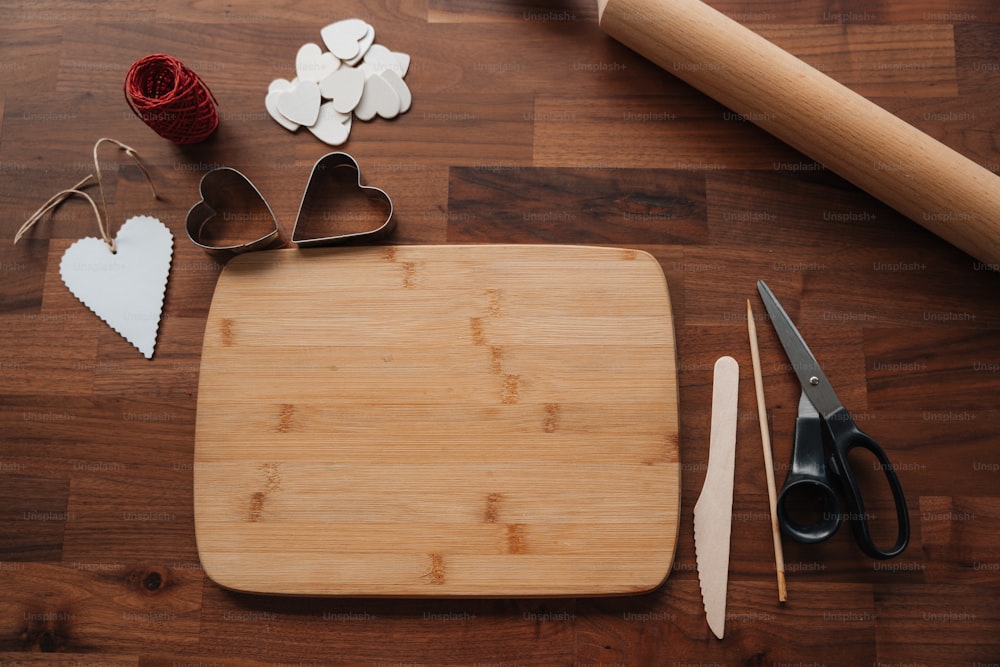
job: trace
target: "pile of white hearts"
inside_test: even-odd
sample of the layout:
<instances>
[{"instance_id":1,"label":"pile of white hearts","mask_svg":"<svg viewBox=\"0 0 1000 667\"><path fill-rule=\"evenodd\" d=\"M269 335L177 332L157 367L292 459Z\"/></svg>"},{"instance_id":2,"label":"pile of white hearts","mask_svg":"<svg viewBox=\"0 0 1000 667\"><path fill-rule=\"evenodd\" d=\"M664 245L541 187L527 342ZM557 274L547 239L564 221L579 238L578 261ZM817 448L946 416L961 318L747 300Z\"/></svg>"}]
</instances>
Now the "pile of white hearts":
<instances>
[{"instance_id":1,"label":"pile of white hearts","mask_svg":"<svg viewBox=\"0 0 1000 667\"><path fill-rule=\"evenodd\" d=\"M348 140L354 115L365 121L380 117L390 119L409 110L413 98L404 80L411 57L374 43L375 33L373 26L361 19L351 18L332 23L321 30L321 39L330 51L324 52L318 44L308 43L299 48L296 58L296 78L291 81L279 78L271 82L265 100L266 109L271 117L288 130L295 131L304 126L324 143L338 146Z\"/></svg>"}]
</instances>

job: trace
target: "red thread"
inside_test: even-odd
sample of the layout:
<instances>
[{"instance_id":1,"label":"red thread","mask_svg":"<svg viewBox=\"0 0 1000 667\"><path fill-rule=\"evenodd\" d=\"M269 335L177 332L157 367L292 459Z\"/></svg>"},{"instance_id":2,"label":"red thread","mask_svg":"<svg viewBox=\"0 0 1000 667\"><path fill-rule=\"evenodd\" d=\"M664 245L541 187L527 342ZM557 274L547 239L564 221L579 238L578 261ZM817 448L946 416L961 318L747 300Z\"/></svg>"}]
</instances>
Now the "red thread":
<instances>
[{"instance_id":1,"label":"red thread","mask_svg":"<svg viewBox=\"0 0 1000 667\"><path fill-rule=\"evenodd\" d=\"M215 107L217 103L215 97L197 74L183 65L179 60L165 54L153 54L145 57L135 62L128 71L124 83L125 97L134 113L159 135L177 144L192 144L206 139L218 126L219 120Z\"/></svg>"}]
</instances>

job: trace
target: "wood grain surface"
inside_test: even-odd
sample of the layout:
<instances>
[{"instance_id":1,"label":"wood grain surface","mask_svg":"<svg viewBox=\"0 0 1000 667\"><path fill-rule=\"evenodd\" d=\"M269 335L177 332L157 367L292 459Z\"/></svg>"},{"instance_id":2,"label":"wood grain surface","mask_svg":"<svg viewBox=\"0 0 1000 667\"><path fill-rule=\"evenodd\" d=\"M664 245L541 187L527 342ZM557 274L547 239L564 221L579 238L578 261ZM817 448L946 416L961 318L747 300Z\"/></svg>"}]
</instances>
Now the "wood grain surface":
<instances>
[{"instance_id":1,"label":"wood grain surface","mask_svg":"<svg viewBox=\"0 0 1000 667\"><path fill-rule=\"evenodd\" d=\"M521 597L648 594L669 576L678 536L680 483L674 330L669 298L661 266L653 256L633 250L546 244L446 244L273 251L237 257L220 275L208 319L200 369L194 457L195 528L200 560L209 579L231 590L256 593L338 596Z\"/></svg>"},{"instance_id":2,"label":"wood grain surface","mask_svg":"<svg viewBox=\"0 0 1000 667\"><path fill-rule=\"evenodd\" d=\"M999 268L979 263L601 33L591 1L402 0L398 2L288 2L8 0L0 6L0 548L0 663L36 665L693 665L987 665L1000 663L1000 412ZM295 51L330 21L352 15L371 21L382 44L411 55L412 110L397 120L357 124L345 149L359 160L366 181L391 193L399 220L394 243L584 243L643 249L658 258L670 286L677 335L682 475L681 521L674 569L665 586L640 597L435 601L259 597L228 592L208 581L197 557L193 512L193 458L199 363L208 309L222 263L186 241L182 226L204 171L224 164L244 171L272 205L287 240L311 166L328 149L308 134L290 135L266 116L262 98L271 79L292 76ZM907 495L914 532L911 546L899 559L874 563L859 552L846 529L821 546L784 542L789 601L778 604L744 306L763 277L799 326L849 411L889 451ZM991 0L714 0L711 4L995 173L1000 170L1000 6ZM14 231L44 200L91 172L90 149L101 135L135 146L164 196L153 202L139 171L111 151L101 155L112 219L154 214L178 237L156 354L149 362L75 300L58 278L59 257L76 238L97 233L87 204L71 200L14 247ZM712 362L724 353L736 357L742 369L726 639L717 641L706 626L695 569L691 516L707 462ZM178 57L202 76L220 101L221 129L206 143L182 149L167 143L133 117L120 92L129 64L156 51ZM786 470L799 389L773 331L764 319L757 322L778 483Z\"/></svg>"}]
</instances>

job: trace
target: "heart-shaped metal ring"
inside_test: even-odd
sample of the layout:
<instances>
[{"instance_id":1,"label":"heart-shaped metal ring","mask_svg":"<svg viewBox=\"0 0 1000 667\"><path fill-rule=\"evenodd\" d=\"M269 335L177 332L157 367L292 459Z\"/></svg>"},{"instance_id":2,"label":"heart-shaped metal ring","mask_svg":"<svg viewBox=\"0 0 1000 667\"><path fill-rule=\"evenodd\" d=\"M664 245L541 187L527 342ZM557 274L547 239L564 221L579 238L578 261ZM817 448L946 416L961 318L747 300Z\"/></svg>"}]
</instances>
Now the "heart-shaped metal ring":
<instances>
[{"instance_id":1,"label":"heart-shaped metal ring","mask_svg":"<svg viewBox=\"0 0 1000 667\"><path fill-rule=\"evenodd\" d=\"M277 221L268 203L248 178L234 168L220 167L207 172L200 181L199 190L202 198L189 210L186 220L186 231L192 242L212 255L226 256L275 246L281 243ZM254 240L244 242L234 239L241 228L269 221L273 228ZM238 230L233 234L219 234L222 227ZM213 229L213 223L222 223Z\"/></svg>"},{"instance_id":2,"label":"heart-shaped metal ring","mask_svg":"<svg viewBox=\"0 0 1000 667\"><path fill-rule=\"evenodd\" d=\"M390 234L395 226L392 201L388 194L376 187L362 185L360 168L352 156L342 152L332 152L320 158L314 166L301 202L291 237L292 242L300 247L326 245L364 243L379 239ZM307 220L312 222L320 232L310 233Z\"/></svg>"}]
</instances>

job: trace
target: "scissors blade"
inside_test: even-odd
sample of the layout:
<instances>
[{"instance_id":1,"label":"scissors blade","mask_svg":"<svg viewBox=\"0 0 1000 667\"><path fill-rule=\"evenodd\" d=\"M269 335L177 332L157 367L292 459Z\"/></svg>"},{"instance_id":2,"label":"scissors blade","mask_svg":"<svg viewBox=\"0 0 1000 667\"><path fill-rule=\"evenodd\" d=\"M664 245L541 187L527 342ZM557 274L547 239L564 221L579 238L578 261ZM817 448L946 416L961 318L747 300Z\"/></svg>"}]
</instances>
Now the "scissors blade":
<instances>
[{"instance_id":1,"label":"scissors blade","mask_svg":"<svg viewBox=\"0 0 1000 667\"><path fill-rule=\"evenodd\" d=\"M798 418L818 418L820 415L804 390L801 394L798 409Z\"/></svg>"},{"instance_id":2,"label":"scissors blade","mask_svg":"<svg viewBox=\"0 0 1000 667\"><path fill-rule=\"evenodd\" d=\"M757 282L759 292L776 332L802 388L803 392L818 412L826 419L839 409L843 407L832 388L827 378L799 332L772 292L763 280Z\"/></svg>"}]
</instances>

